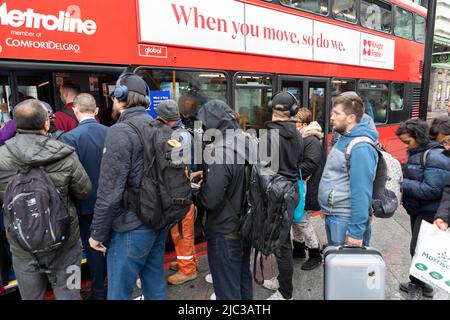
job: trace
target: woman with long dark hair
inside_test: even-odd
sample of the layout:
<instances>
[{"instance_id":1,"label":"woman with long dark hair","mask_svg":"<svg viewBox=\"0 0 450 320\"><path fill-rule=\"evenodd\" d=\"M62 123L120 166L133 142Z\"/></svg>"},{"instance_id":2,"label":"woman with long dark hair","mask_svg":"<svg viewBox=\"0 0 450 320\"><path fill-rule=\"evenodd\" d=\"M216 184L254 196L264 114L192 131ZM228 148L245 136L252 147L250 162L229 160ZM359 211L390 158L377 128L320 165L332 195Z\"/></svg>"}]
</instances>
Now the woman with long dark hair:
<instances>
[{"instance_id":1,"label":"woman with long dark hair","mask_svg":"<svg viewBox=\"0 0 450 320\"><path fill-rule=\"evenodd\" d=\"M404 177L402 186L403 192L403 205L410 217L412 236L410 247L411 256L414 256L417 239L419 233L422 220L433 223L434 217L438 209L441 197L447 180L450 176L450 159L444 152L444 147L437 142L430 139L429 134L429 126L425 121L418 119L412 119L400 124L400 126L395 133L406 146L408 154L408 159L403 171ZM410 282L401 283L400 290L408 292L408 299L413 300L420 300L422 296L433 297L433 289L415 277L410 276Z\"/></svg>"}]
</instances>

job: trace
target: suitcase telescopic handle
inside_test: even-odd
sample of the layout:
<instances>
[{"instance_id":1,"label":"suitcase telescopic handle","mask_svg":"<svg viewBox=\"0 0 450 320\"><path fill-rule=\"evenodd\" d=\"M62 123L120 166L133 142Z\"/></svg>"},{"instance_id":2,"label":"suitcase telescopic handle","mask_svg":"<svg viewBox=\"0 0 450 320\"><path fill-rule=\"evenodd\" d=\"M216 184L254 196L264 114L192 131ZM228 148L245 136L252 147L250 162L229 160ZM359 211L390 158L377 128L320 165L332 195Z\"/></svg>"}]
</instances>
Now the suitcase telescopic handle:
<instances>
[{"instance_id":1,"label":"suitcase telescopic handle","mask_svg":"<svg viewBox=\"0 0 450 320\"><path fill-rule=\"evenodd\" d=\"M356 249L367 250L367 248L363 246L362 247L358 246L342 245L344 246L340 246L339 249L339 250L348 249Z\"/></svg>"}]
</instances>

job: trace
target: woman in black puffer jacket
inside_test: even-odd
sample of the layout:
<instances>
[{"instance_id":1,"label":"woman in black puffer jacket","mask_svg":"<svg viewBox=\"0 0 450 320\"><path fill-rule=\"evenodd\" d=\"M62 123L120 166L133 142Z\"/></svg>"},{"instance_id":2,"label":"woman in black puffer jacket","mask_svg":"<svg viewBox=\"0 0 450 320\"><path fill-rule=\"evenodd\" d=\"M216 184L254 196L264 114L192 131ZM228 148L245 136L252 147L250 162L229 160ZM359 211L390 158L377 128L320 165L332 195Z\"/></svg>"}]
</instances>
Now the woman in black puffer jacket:
<instances>
[{"instance_id":1,"label":"woman in black puffer jacket","mask_svg":"<svg viewBox=\"0 0 450 320\"><path fill-rule=\"evenodd\" d=\"M408 160L404 167L404 180L402 185L403 191L403 205L410 216L412 236L410 247L411 256L414 256L417 239L419 232L422 219L433 224L434 217L438 209L445 185L450 175L450 159L443 151L443 147L435 141L431 141L428 134L429 130L429 126L425 121L418 119L411 119L401 124L396 133L400 140L406 145L408 152ZM420 280L410 276L411 283L402 283L399 288L403 291L407 291L410 299L420 299L423 293L426 297L431 297L433 290Z\"/></svg>"}]
</instances>

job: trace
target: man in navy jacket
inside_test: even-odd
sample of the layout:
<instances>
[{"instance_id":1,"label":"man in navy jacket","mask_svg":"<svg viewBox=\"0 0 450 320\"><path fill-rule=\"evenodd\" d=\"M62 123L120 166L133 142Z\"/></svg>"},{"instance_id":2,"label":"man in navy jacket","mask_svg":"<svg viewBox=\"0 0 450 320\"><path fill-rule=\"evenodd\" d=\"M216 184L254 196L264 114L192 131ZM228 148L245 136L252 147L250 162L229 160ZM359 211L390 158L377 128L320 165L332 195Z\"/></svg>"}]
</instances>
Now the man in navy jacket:
<instances>
[{"instance_id":1,"label":"man in navy jacket","mask_svg":"<svg viewBox=\"0 0 450 320\"><path fill-rule=\"evenodd\" d=\"M82 93L78 95L74 100L74 112L79 122L77 127L61 136L60 140L65 143L75 148L77 154L92 183L92 191L90 195L86 200L78 201L76 204L80 227L80 234L83 246L86 253L92 279L92 299L96 299L101 300L106 298L106 294L104 284L106 272L106 261L101 252L96 251L91 248L88 242L97 194L100 166L102 158L105 138L107 133L107 127L98 123L95 119L98 110L95 99L89 94Z\"/></svg>"}]
</instances>

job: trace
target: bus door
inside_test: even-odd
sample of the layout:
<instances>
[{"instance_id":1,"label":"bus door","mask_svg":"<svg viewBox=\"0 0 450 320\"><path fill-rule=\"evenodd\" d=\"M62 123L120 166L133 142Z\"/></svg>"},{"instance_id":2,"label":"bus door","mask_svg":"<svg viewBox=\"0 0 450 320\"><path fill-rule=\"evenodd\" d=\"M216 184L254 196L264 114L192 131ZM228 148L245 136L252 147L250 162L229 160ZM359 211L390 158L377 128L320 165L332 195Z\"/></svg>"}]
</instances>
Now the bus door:
<instances>
[{"instance_id":1,"label":"bus door","mask_svg":"<svg viewBox=\"0 0 450 320\"><path fill-rule=\"evenodd\" d=\"M323 132L327 132L330 125L329 121L330 113L330 107L328 106L330 93L330 80L327 78L305 77L291 76L280 76L278 79L278 91L288 91L294 94L297 98L301 107L307 107L311 112L313 121L317 121L321 125ZM327 135L324 135L324 147L327 142Z\"/></svg>"}]
</instances>

